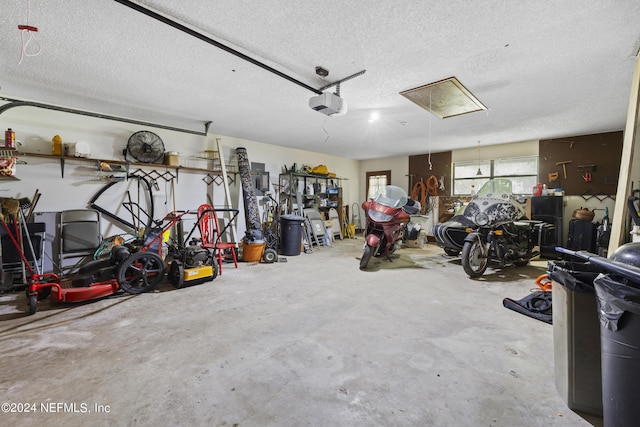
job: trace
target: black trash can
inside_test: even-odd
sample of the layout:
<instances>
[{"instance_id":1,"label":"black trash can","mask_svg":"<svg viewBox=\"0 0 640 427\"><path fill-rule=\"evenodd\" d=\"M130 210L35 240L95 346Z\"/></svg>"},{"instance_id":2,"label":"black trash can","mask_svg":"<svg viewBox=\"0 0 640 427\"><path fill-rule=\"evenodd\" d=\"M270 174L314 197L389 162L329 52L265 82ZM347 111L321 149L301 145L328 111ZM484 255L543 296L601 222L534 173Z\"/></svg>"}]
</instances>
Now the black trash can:
<instances>
[{"instance_id":1,"label":"black trash can","mask_svg":"<svg viewBox=\"0 0 640 427\"><path fill-rule=\"evenodd\" d=\"M281 239L280 250L282 255L293 256L300 255L301 251L302 237L302 230L304 219L304 217L289 214L280 216L280 229Z\"/></svg>"},{"instance_id":2,"label":"black trash can","mask_svg":"<svg viewBox=\"0 0 640 427\"><path fill-rule=\"evenodd\" d=\"M640 422L640 404L638 400L638 391L640 387L640 284L632 283L621 277L603 274L594 280L599 310L602 358L602 373L603 417L605 426L637 426Z\"/></svg>"},{"instance_id":3,"label":"black trash can","mask_svg":"<svg viewBox=\"0 0 640 427\"><path fill-rule=\"evenodd\" d=\"M602 270L596 266L586 263L567 261L549 261L548 266L548 278L553 281L552 288L552 311L555 381L557 390L570 409L595 415L601 417L603 412L602 397L600 330L594 284L594 280Z\"/></svg>"}]
</instances>

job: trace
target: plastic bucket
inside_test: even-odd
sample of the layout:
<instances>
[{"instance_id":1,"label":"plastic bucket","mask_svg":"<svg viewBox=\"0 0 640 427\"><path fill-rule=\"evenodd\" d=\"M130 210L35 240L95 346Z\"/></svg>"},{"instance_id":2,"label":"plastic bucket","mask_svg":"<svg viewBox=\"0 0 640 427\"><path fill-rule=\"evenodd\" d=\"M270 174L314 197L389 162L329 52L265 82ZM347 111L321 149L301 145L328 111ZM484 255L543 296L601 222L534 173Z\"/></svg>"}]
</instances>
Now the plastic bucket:
<instances>
[{"instance_id":1,"label":"plastic bucket","mask_svg":"<svg viewBox=\"0 0 640 427\"><path fill-rule=\"evenodd\" d=\"M266 246L266 243L250 243L248 244L244 244L242 250L243 250L242 255L243 261L248 262L260 262Z\"/></svg>"}]
</instances>

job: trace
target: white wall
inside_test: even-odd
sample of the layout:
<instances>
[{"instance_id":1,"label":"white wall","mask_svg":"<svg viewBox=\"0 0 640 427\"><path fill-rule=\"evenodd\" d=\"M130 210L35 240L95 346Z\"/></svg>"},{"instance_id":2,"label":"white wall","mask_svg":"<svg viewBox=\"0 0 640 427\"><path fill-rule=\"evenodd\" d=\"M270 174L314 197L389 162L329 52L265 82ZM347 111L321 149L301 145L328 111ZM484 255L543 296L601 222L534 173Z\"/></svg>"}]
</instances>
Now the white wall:
<instances>
[{"instance_id":1,"label":"white wall","mask_svg":"<svg viewBox=\"0 0 640 427\"><path fill-rule=\"evenodd\" d=\"M123 152L132 133L141 130L149 130L160 136L167 151L176 151L180 153L180 162L182 166L206 168L209 161L195 158L206 150L215 148L216 137L220 138L226 162L237 147L245 147L250 161L265 164L272 183L278 184L278 176L284 165L290 166L294 163L311 165L326 164L331 171L344 178L342 182L345 205L358 200L359 173L359 161L301 150L282 147L212 134L203 136L103 119L31 107L17 107L5 111L0 117L0 127L13 128L20 152L51 154L51 140L56 133L61 136L64 143L87 142L90 148L90 157L105 160L124 160ZM105 181L100 179L96 162L67 160L62 179L60 160L21 156L17 169L17 180L0 180L0 197L31 198L37 188L42 195L36 207L36 212L53 212L68 209L86 208L93 195L105 185ZM195 210L201 204L207 202L212 193L214 205L221 206L225 204L223 186L207 186L202 172L180 170L177 181L173 185L158 178L158 189L154 193L156 211L153 218L159 219L172 210ZM230 188L233 207L241 208L241 182L237 178ZM117 226L105 221L105 236L120 232ZM176 169L154 164L154 168L160 175L166 172L174 173ZM240 211L238 227L239 236L244 235L244 213ZM102 203L119 203L128 196L123 187L118 200L114 199ZM271 192L275 195L272 185Z\"/></svg>"},{"instance_id":2,"label":"white wall","mask_svg":"<svg viewBox=\"0 0 640 427\"><path fill-rule=\"evenodd\" d=\"M398 186L408 191L412 190L408 188L408 156L397 156L393 157L367 160L360 161L360 177L359 192L360 202L365 201L366 181L366 174L367 172L391 170L391 180L390 184Z\"/></svg>"},{"instance_id":3,"label":"white wall","mask_svg":"<svg viewBox=\"0 0 640 427\"><path fill-rule=\"evenodd\" d=\"M299 169L302 165L316 166L322 164L326 165L330 172L334 172L340 178L343 191L343 204L346 206L359 200L358 192L359 180L359 161L308 151L293 148L283 147L252 141L222 136L221 140L225 158L230 158L238 147L243 147L247 149L247 153L250 162L265 163L265 171L270 172L270 182L275 185L279 184L279 174L284 172L283 167L291 168L295 162ZM231 189L234 206L241 206L243 202L239 180ZM244 218L239 218L239 229L244 230ZM275 196L275 192L272 184L271 193ZM215 134L210 138L215 141ZM217 187L215 191L222 191Z\"/></svg>"}]
</instances>

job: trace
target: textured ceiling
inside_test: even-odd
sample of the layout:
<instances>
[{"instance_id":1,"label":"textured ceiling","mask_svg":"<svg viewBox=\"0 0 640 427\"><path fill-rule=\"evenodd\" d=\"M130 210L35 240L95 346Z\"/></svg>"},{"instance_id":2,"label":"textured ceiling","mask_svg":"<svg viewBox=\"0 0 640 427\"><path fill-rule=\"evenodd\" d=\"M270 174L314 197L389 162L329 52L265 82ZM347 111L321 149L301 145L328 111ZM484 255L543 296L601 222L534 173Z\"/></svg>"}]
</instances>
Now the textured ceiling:
<instances>
[{"instance_id":1,"label":"textured ceiling","mask_svg":"<svg viewBox=\"0 0 640 427\"><path fill-rule=\"evenodd\" d=\"M432 152L487 145L624 129L632 75L640 36L640 1L634 0L484 1L441 0L259 1L149 0L136 2L255 59L315 89L363 70L367 73L341 84L340 96L348 103L347 115L328 117L310 109L307 101L315 93L119 3L101 0L3 0L0 53L0 95L88 110L202 131L205 121L211 121L211 133L361 159ZM455 75L489 110L440 120L401 96L398 92ZM19 25L28 23L37 27L41 54L19 61L21 49ZM324 80L314 73L318 64L331 71ZM368 122L373 112L380 114L377 122Z\"/></svg>"}]
</instances>

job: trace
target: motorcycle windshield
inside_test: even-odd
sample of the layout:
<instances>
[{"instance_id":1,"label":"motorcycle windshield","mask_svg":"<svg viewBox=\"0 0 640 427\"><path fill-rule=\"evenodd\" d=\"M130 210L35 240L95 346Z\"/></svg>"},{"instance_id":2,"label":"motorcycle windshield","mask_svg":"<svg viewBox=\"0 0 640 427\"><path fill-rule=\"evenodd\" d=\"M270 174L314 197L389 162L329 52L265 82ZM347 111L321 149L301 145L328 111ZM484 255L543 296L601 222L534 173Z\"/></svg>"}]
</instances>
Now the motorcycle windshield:
<instances>
[{"instance_id":1,"label":"motorcycle windshield","mask_svg":"<svg viewBox=\"0 0 640 427\"><path fill-rule=\"evenodd\" d=\"M374 199L375 202L382 205L394 208L399 208L403 206L407 203L408 199L407 193L401 188L393 185L388 185L381 189Z\"/></svg>"},{"instance_id":2,"label":"motorcycle windshield","mask_svg":"<svg viewBox=\"0 0 640 427\"><path fill-rule=\"evenodd\" d=\"M523 218L526 214L524 206L517 200L516 196L512 194L512 184L510 180L506 179L493 179L484 184L466 207L463 213L465 217L476 223L476 216L479 214L486 214L490 222L511 220L512 221Z\"/></svg>"},{"instance_id":3,"label":"motorcycle windshield","mask_svg":"<svg viewBox=\"0 0 640 427\"><path fill-rule=\"evenodd\" d=\"M491 197L491 195L500 195L505 194L511 196L512 194L512 182L507 179L493 179L486 182L480 189L477 193L478 197Z\"/></svg>"}]
</instances>

